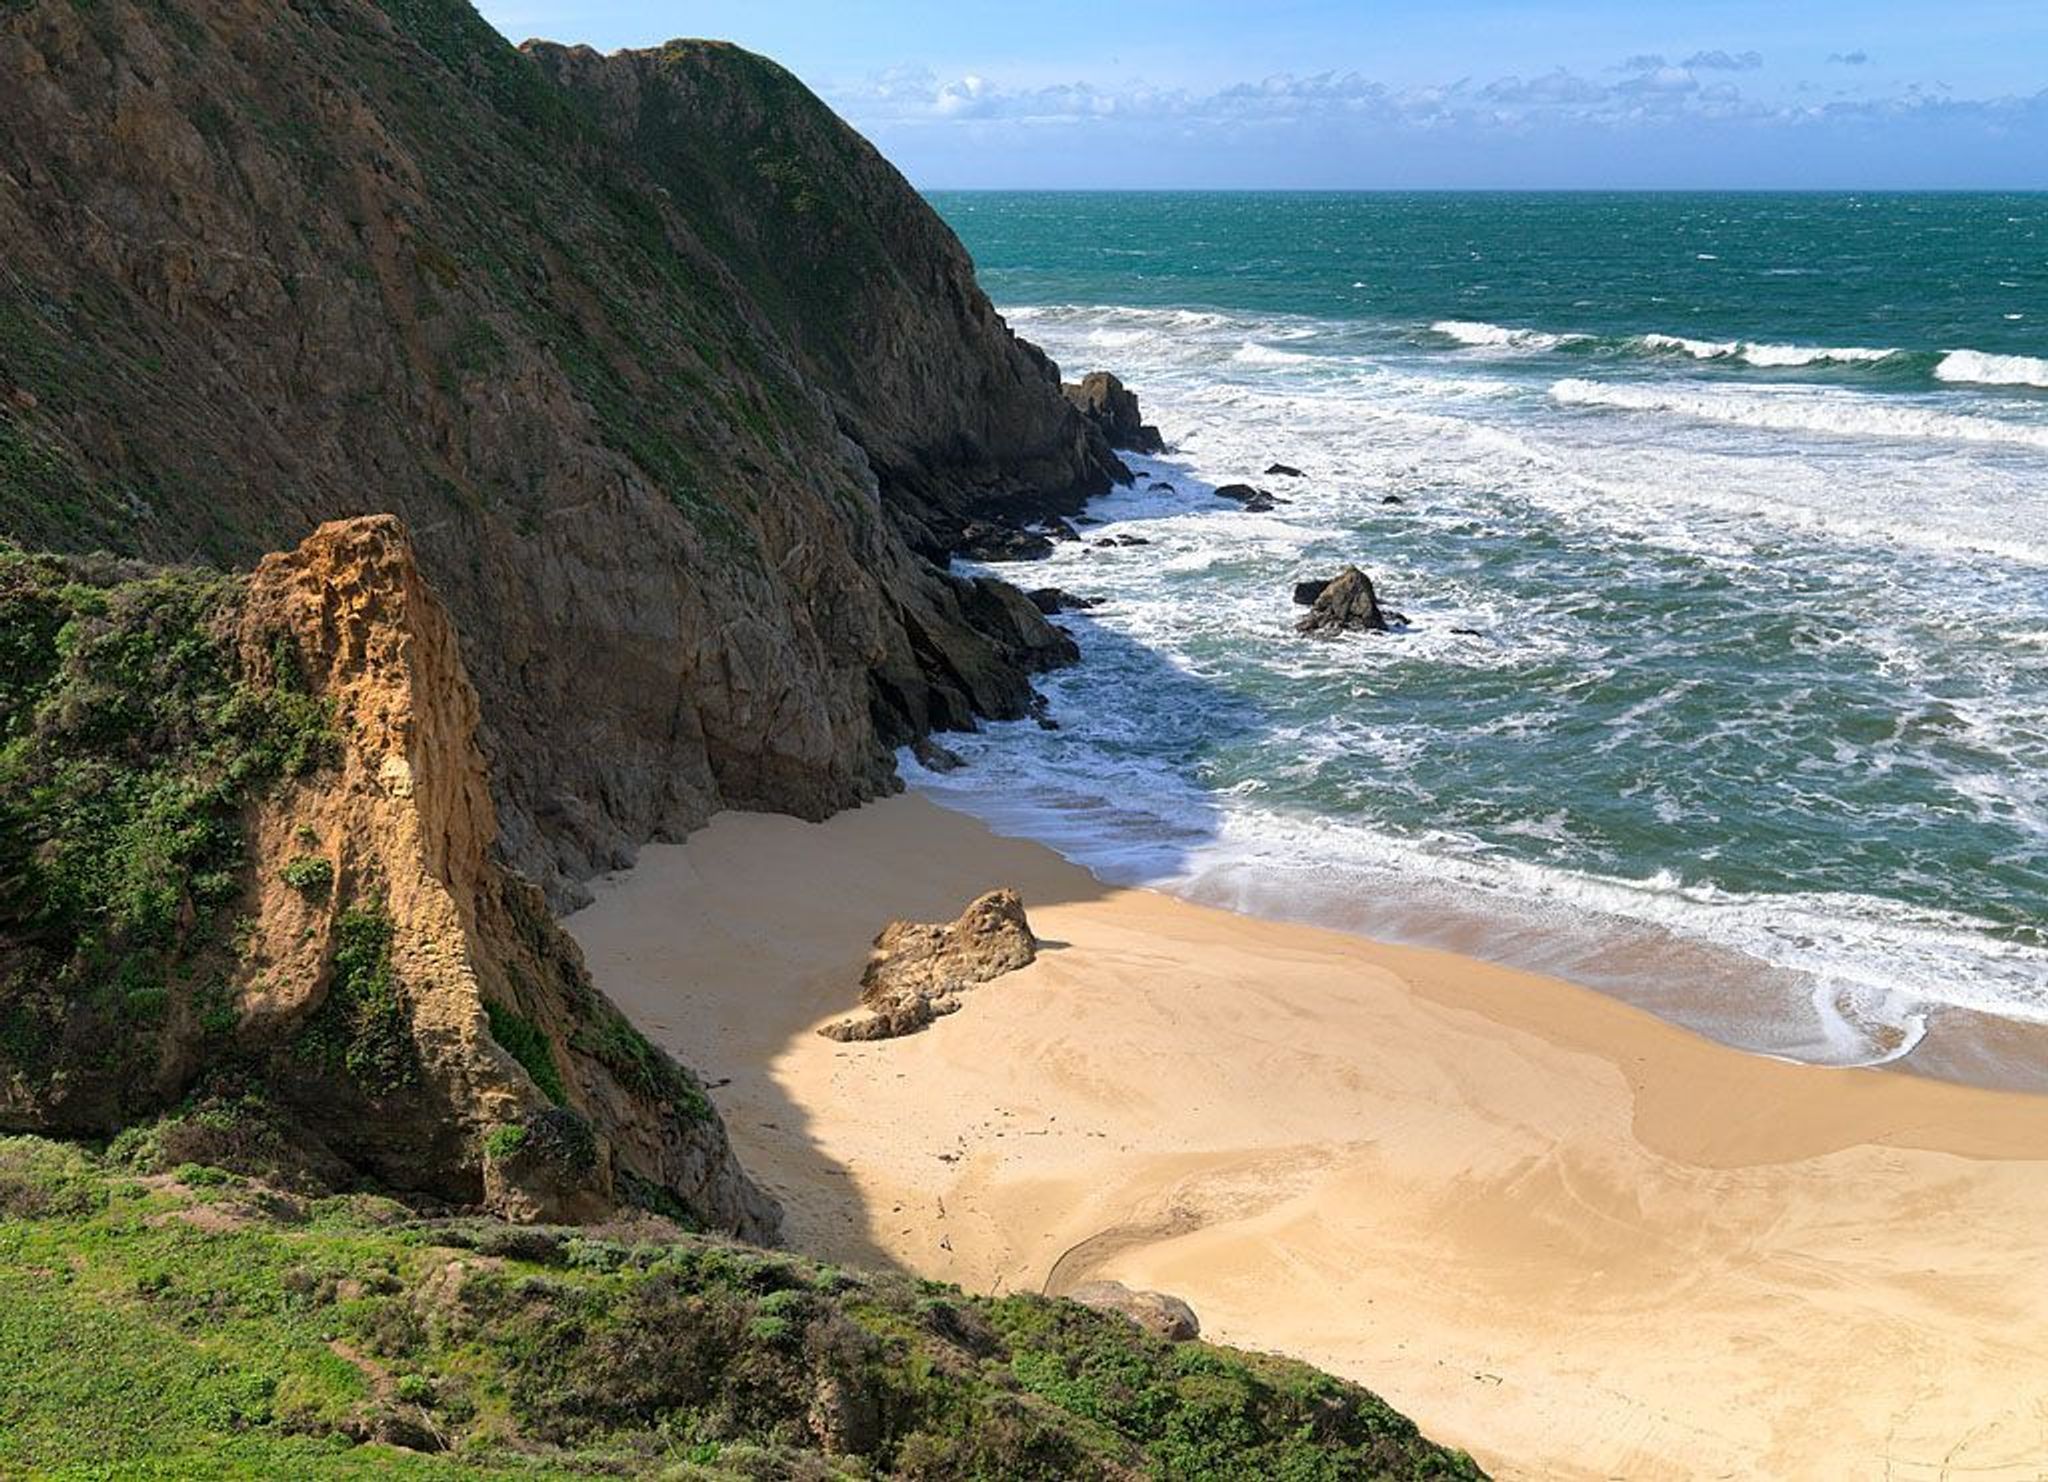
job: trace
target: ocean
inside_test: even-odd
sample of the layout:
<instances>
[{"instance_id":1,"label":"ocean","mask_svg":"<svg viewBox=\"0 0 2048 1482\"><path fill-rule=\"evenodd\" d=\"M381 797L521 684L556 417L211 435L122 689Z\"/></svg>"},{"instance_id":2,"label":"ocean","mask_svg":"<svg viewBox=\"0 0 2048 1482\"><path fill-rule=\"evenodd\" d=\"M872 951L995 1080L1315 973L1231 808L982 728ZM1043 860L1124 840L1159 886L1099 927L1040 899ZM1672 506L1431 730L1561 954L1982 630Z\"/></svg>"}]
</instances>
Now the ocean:
<instances>
[{"instance_id":1,"label":"ocean","mask_svg":"<svg viewBox=\"0 0 2048 1482\"><path fill-rule=\"evenodd\" d=\"M1085 661L1044 681L1057 731L1023 721L948 740L972 765L914 781L1005 831L1043 839L1112 882L1156 885L1210 903L1475 953L1572 977L1745 1048L1824 1064L1885 1062L1981 1017L2048 1022L2048 195L943 193L934 197L1006 318L1074 376L1107 367L1131 384L1171 445L1165 457L1132 460L1139 486L1096 503L1086 541L1001 575L1108 600L1067 618ZM1409 630L1323 642L1294 635L1293 581L1364 567ZM1291 502L1249 514L1210 491L1246 480ZM1122 533L1149 543L1098 549L1092 540Z\"/></svg>"}]
</instances>

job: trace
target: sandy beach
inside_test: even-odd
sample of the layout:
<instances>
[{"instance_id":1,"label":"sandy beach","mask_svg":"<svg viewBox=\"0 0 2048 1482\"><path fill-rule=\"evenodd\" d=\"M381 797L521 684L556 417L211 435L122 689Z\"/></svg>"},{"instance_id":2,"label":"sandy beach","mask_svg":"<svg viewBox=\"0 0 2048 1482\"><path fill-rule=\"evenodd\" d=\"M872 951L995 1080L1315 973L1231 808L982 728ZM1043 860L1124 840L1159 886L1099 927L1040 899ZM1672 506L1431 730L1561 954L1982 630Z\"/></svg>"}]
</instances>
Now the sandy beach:
<instances>
[{"instance_id":1,"label":"sandy beach","mask_svg":"<svg viewBox=\"0 0 2048 1482\"><path fill-rule=\"evenodd\" d=\"M1581 987L1452 955L1260 921L1102 884L1055 856L911 794L818 823L728 813L680 846L648 846L634 870L595 883L596 902L567 920L600 984L650 1033L709 1078L746 1166L785 1203L789 1244L848 1264L893 1265L981 1290L1062 1289L1097 1275L1183 1295L1215 1340L1296 1355L1363 1382L1502 1477L2040 1478L2048 1473L2048 1100L1887 1071L1814 1069L1730 1051ZM1035 965L976 990L960 1012L905 1040L839 1045L813 1030L853 1008L868 942L888 918L948 919L985 888L1017 887L1046 946Z\"/></svg>"}]
</instances>

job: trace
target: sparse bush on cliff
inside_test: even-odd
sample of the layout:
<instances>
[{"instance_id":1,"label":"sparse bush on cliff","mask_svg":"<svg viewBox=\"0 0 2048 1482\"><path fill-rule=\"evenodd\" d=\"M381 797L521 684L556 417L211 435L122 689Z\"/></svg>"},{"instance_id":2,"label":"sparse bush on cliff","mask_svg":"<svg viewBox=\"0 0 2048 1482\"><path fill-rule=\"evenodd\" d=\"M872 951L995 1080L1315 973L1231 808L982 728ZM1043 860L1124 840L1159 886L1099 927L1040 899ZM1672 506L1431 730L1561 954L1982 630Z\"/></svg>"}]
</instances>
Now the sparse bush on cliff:
<instances>
[{"instance_id":1,"label":"sparse bush on cliff","mask_svg":"<svg viewBox=\"0 0 2048 1482\"><path fill-rule=\"evenodd\" d=\"M332 888L334 877L333 865L329 860L316 856L301 856L290 861L279 871L280 877L286 884L313 900L324 900Z\"/></svg>"},{"instance_id":2,"label":"sparse bush on cliff","mask_svg":"<svg viewBox=\"0 0 2048 1482\"><path fill-rule=\"evenodd\" d=\"M486 1000L485 1008L492 1037L525 1069L544 1094L557 1105L565 1104L567 1095L547 1037L534 1023L510 1007Z\"/></svg>"}]
</instances>

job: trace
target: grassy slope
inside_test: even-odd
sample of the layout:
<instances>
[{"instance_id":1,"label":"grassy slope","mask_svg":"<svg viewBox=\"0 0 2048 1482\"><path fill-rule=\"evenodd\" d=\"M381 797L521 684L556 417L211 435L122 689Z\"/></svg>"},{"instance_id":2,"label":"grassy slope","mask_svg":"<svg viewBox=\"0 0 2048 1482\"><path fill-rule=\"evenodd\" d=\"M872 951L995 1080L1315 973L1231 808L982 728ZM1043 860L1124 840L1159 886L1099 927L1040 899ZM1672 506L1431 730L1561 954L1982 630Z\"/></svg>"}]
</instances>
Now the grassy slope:
<instances>
[{"instance_id":1,"label":"grassy slope","mask_svg":"<svg viewBox=\"0 0 2048 1482\"><path fill-rule=\"evenodd\" d=\"M1166 1345L1111 1315L1024 1295L992 1300L901 1277L856 1276L797 1258L694 1237L656 1222L585 1232L422 1218L384 1199L296 1197L194 1164L159 1177L61 1143L0 1139L0 1474L177 1475L549 1475L1028 1477L1462 1478L1480 1475L1466 1457L1437 1449L1372 1394L1298 1364L1198 1344Z\"/></svg>"}]
</instances>

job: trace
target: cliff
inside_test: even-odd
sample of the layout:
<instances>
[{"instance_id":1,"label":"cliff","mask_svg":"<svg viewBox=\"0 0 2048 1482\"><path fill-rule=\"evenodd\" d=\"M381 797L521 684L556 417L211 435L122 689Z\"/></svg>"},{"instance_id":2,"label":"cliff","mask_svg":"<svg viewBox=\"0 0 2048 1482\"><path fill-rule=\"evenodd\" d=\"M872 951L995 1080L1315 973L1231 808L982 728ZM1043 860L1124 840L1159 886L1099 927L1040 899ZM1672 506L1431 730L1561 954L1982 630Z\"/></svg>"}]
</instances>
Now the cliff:
<instances>
[{"instance_id":1,"label":"cliff","mask_svg":"<svg viewBox=\"0 0 2048 1482\"><path fill-rule=\"evenodd\" d=\"M737 1168L715 1110L690 1076L647 1042L595 988L535 889L496 859L496 819L476 738L478 710L453 627L393 518L332 523L242 580L0 553L0 635L8 716L0 735L0 1128L106 1137L185 1105L162 1135L209 1162L251 1159L307 1183L360 1183L528 1218L594 1218L625 1200L757 1238L773 1238L778 1214Z\"/></svg>"},{"instance_id":2,"label":"cliff","mask_svg":"<svg viewBox=\"0 0 2048 1482\"><path fill-rule=\"evenodd\" d=\"M965 248L892 165L776 64L721 42L675 41L657 49L605 54L534 40L522 48L683 211L760 307L876 473L884 503L913 547L942 559L964 520L979 515L1069 513L1129 475L1088 423L1062 404L1057 368L1033 347L1012 335L977 286Z\"/></svg>"},{"instance_id":3,"label":"cliff","mask_svg":"<svg viewBox=\"0 0 2048 1482\"><path fill-rule=\"evenodd\" d=\"M0 6L0 428L0 531L31 547L244 567L331 517L396 512L466 637L506 856L564 902L584 874L623 863L643 839L681 836L722 806L821 815L895 786L890 751L921 732L1026 712L1029 670L1061 650L1036 613L934 566L964 511L1067 507L1121 472L1099 435L1062 399L1053 368L1000 324L953 237L892 169L784 72L733 48L692 43L622 58L504 43L460 0L208 0L39 3Z\"/></svg>"}]
</instances>

